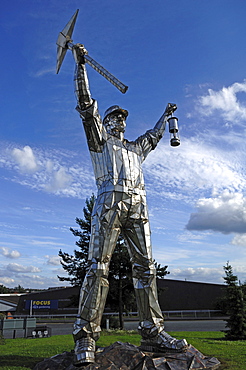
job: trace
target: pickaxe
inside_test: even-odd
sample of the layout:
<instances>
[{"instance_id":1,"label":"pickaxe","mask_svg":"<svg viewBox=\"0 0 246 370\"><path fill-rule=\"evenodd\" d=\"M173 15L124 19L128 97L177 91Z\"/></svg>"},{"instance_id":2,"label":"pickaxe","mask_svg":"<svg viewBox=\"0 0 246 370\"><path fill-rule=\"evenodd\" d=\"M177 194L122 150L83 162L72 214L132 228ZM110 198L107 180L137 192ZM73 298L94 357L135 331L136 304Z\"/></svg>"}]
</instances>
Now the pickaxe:
<instances>
[{"instance_id":1,"label":"pickaxe","mask_svg":"<svg viewBox=\"0 0 246 370\"><path fill-rule=\"evenodd\" d=\"M63 30L59 33L57 41L57 60L56 73L58 73L65 56L68 49L72 50L74 46L72 39L71 39L73 31L79 10L77 10L72 17ZM83 55L85 61L93 68L110 82L118 89L123 93L127 92L128 86L125 85L108 71L87 54Z\"/></svg>"}]
</instances>

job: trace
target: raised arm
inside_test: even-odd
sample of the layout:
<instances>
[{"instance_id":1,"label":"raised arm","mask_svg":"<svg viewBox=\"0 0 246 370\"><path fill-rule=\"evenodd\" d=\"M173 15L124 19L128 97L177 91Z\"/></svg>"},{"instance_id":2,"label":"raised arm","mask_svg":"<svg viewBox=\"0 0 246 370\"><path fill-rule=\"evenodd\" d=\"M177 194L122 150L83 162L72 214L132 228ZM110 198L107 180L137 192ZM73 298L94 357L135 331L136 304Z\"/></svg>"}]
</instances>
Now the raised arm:
<instances>
[{"instance_id":1,"label":"raised arm","mask_svg":"<svg viewBox=\"0 0 246 370\"><path fill-rule=\"evenodd\" d=\"M91 96L85 63L84 56L87 52L82 44L75 44L72 50L73 54L76 64L74 80L75 84L75 93L77 100L77 105L76 110L79 112L82 119L86 135L89 148L90 151L98 152L101 151L101 145L103 144L103 140L102 136L103 132L103 128L101 118L98 111L97 103Z\"/></svg>"},{"instance_id":2,"label":"raised arm","mask_svg":"<svg viewBox=\"0 0 246 370\"><path fill-rule=\"evenodd\" d=\"M151 151L156 148L157 145L163 136L165 131L166 125L168 119L177 108L176 104L174 104L168 103L168 104L163 114L158 121L154 127L154 128L149 130L143 135L138 138L137 141L141 146L143 151L143 155L144 159L146 158L150 151Z\"/></svg>"},{"instance_id":3,"label":"raised arm","mask_svg":"<svg viewBox=\"0 0 246 370\"><path fill-rule=\"evenodd\" d=\"M157 135L156 139L158 140L156 144L158 143L158 142L162 137L165 131L166 123L168 119L173 113L177 108L176 104L174 104L168 103L167 107L166 107L165 111L156 124L152 130L149 130L153 132Z\"/></svg>"},{"instance_id":4,"label":"raised arm","mask_svg":"<svg viewBox=\"0 0 246 370\"><path fill-rule=\"evenodd\" d=\"M75 93L77 100L78 106L78 110L85 110L92 105L93 101L91 97L91 95L89 87L89 83L86 70L84 56L87 52L87 51L82 44L75 44L72 50L74 58L76 63L75 76L74 75L75 89Z\"/></svg>"}]
</instances>

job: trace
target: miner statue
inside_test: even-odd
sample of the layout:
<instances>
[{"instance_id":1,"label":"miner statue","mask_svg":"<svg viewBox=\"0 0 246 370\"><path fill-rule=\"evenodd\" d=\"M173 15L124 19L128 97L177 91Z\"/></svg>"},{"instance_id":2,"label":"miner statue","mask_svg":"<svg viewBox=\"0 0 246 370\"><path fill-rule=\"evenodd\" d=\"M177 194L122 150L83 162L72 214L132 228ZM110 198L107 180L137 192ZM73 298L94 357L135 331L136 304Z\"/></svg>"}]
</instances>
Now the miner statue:
<instances>
[{"instance_id":1,"label":"miner statue","mask_svg":"<svg viewBox=\"0 0 246 370\"><path fill-rule=\"evenodd\" d=\"M65 28L59 35L57 43L58 47L57 73L67 50L71 50L76 64L75 77L75 92L77 99L77 109L82 120L94 171L98 191L92 214L92 221L87 270L81 289L79 304L78 315L74 325L75 355L74 364L78 366L93 363L95 359L95 347L101 331L101 321L109 286L107 278L108 277L110 261L120 233L123 237L129 253L132 266L132 275L138 309L139 319L138 330L142 337L141 344L141 349L153 352L183 352L187 347L186 339L178 340L165 332L163 316L158 301L156 282L156 274L152 252L149 220L142 166L143 162L151 151L155 149L164 133L166 124L169 119L169 130L172 134L171 145L175 146L179 145L177 119L171 115L177 108L175 104L168 103L164 113L154 127L133 141L128 141L124 136L128 111L117 105L113 105L107 109L102 120L99 113L97 103L91 96L86 68L86 62L105 77L124 93L127 87L91 58L82 44L73 44L71 38L74 25L77 15L77 11Z\"/></svg>"}]
</instances>

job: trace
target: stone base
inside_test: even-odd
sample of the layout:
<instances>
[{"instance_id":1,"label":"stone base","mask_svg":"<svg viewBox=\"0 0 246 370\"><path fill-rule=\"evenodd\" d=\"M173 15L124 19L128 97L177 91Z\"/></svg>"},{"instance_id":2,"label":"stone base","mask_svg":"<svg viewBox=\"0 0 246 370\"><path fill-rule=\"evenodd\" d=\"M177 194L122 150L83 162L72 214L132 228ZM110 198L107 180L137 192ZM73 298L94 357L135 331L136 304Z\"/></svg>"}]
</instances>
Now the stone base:
<instances>
[{"instance_id":1,"label":"stone base","mask_svg":"<svg viewBox=\"0 0 246 370\"><path fill-rule=\"evenodd\" d=\"M98 348L96 354L96 362L80 368L84 370L137 370L190 370L209 369L211 370L218 369L220 363L215 357L207 357L190 345L186 351L181 353L149 353L141 351L138 347L128 343L115 342L115 343L105 348ZM36 365L33 370L78 370L78 367L73 366L73 352L65 352L47 359L46 359Z\"/></svg>"}]
</instances>

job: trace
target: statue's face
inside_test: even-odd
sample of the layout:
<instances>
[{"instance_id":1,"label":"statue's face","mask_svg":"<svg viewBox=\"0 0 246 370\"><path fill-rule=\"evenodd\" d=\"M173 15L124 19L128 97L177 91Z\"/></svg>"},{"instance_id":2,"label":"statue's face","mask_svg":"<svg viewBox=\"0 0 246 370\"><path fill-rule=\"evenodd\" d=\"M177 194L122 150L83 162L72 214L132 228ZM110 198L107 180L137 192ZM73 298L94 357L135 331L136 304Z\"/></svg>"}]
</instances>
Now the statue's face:
<instances>
[{"instance_id":1,"label":"statue's face","mask_svg":"<svg viewBox=\"0 0 246 370\"><path fill-rule=\"evenodd\" d=\"M126 125L126 121L125 117L122 113L118 112L117 112L110 114L106 119L105 125L106 127L107 132L118 137L119 133L124 133Z\"/></svg>"}]
</instances>

